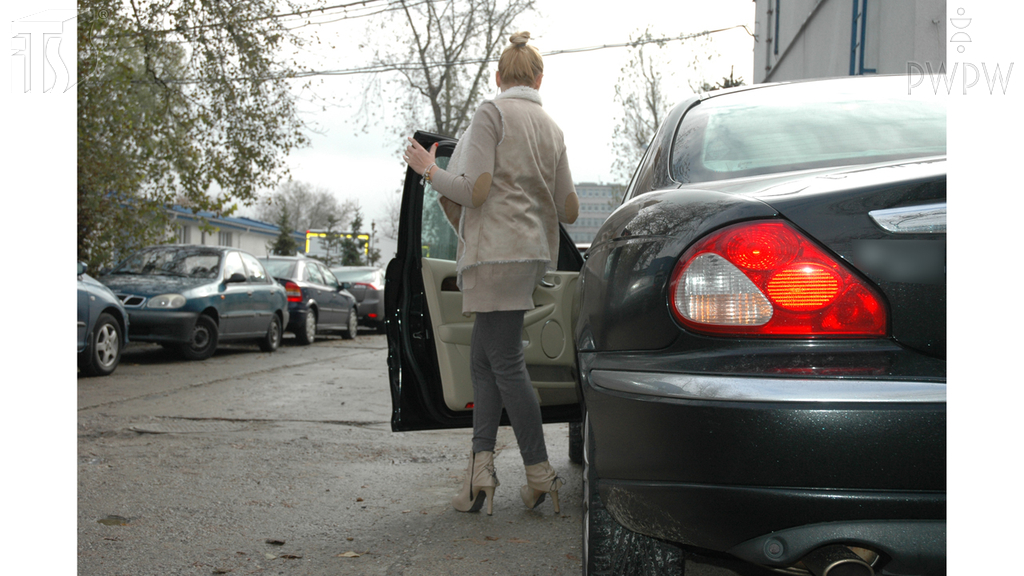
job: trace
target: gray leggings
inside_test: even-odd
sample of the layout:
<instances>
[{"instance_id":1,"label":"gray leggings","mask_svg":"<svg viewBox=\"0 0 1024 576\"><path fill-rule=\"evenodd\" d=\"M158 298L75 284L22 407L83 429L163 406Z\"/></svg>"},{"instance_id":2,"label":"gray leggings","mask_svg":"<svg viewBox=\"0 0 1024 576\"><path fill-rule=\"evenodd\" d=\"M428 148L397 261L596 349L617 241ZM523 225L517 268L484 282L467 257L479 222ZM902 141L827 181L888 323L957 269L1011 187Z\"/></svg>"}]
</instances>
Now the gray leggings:
<instances>
[{"instance_id":1,"label":"gray leggings","mask_svg":"<svg viewBox=\"0 0 1024 576\"><path fill-rule=\"evenodd\" d=\"M540 407L526 368L521 337L525 311L477 312L471 340L470 363L474 394L473 421L474 425L473 452L494 451L503 405L509 416L520 450L524 465L528 466L548 460L543 433Z\"/></svg>"}]
</instances>

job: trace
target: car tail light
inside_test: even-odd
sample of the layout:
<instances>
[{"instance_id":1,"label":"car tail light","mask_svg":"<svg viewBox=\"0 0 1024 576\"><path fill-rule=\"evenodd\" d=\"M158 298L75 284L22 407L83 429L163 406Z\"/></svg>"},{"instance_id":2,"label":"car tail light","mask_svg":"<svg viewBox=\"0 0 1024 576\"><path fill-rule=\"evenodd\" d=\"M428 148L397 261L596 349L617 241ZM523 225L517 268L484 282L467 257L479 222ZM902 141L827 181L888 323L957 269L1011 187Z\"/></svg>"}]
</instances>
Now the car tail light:
<instances>
[{"instance_id":1,"label":"car tail light","mask_svg":"<svg viewBox=\"0 0 1024 576\"><path fill-rule=\"evenodd\" d=\"M376 283L356 282L353 286L361 286L378 291L383 290L383 285L377 285Z\"/></svg>"},{"instance_id":2,"label":"car tail light","mask_svg":"<svg viewBox=\"0 0 1024 576\"><path fill-rule=\"evenodd\" d=\"M887 335L888 316L883 297L873 288L803 234L784 221L757 221L730 226L705 237L685 252L674 269L670 285L670 307L675 317L687 328L711 334L777 337L877 337Z\"/></svg>"},{"instance_id":3,"label":"car tail light","mask_svg":"<svg viewBox=\"0 0 1024 576\"><path fill-rule=\"evenodd\" d=\"M285 289L288 302L303 302L303 297L301 289L295 282L287 281L285 284Z\"/></svg>"}]
</instances>

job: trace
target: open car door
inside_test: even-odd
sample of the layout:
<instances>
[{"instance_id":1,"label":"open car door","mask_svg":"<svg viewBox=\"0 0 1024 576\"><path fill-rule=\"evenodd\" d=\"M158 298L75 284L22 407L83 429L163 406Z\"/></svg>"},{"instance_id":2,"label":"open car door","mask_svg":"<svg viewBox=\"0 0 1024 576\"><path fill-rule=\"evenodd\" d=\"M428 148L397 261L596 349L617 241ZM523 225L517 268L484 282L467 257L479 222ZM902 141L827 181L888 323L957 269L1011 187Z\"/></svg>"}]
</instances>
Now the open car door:
<instances>
[{"instance_id":1,"label":"open car door","mask_svg":"<svg viewBox=\"0 0 1024 576\"><path fill-rule=\"evenodd\" d=\"M469 366L470 339L476 314L462 314L462 295L456 284L457 236L441 209L436 191L411 169L407 169L402 201L397 254L387 267L385 290L386 331L389 349L388 365L393 407L392 431L472 427L473 392ZM533 294L535 308L525 313L523 336L525 358L533 387L538 395L544 423L579 421L580 415L572 324L573 303L583 259L563 228L560 233L558 270L548 273ZM456 143L449 138L418 131L413 137L428 150L437 141L437 165L445 169ZM503 415L503 425L508 425L507 415Z\"/></svg>"}]
</instances>

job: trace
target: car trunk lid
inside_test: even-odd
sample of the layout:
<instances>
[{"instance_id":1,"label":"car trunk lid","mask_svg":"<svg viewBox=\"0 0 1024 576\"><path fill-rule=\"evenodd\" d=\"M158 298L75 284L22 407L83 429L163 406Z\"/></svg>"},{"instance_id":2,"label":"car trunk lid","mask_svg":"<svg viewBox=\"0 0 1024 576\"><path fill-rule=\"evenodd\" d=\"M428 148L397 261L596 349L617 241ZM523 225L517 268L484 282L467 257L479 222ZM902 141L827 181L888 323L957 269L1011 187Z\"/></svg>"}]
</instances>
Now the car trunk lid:
<instances>
[{"instance_id":1,"label":"car trunk lid","mask_svg":"<svg viewBox=\"0 0 1024 576\"><path fill-rule=\"evenodd\" d=\"M946 358L946 250L945 215L946 181L944 160L896 164L836 172L802 179L786 180L752 194L825 246L879 287L889 301L892 337L903 345L932 356Z\"/></svg>"}]
</instances>

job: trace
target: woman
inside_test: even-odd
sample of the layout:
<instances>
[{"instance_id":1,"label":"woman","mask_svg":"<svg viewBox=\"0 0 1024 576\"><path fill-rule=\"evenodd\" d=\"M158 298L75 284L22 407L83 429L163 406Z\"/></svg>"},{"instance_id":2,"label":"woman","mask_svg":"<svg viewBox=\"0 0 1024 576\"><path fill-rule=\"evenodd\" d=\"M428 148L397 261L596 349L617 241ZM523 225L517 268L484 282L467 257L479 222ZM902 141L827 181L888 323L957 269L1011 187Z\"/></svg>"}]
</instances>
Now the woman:
<instances>
[{"instance_id":1,"label":"woman","mask_svg":"<svg viewBox=\"0 0 1024 576\"><path fill-rule=\"evenodd\" d=\"M529 32L518 32L510 38L511 45L502 52L495 78L501 93L492 101L483 102L452 155L446 171L435 164L436 143L429 152L411 138L404 157L408 164L440 193L440 203L459 237L457 270L459 287L463 295L463 313L476 313L471 342L471 371L474 393L472 450L462 490L451 501L458 511L478 511L486 500L488 515L493 513L493 492L498 483L492 459L503 405L509 415L524 463L528 484L520 489L523 502L532 510L550 493L556 514L559 510L557 492L563 483L547 460L539 403L526 369L521 336L525 311L533 308L532 292L547 270L555 269L558 256L558 222L574 223L578 215L579 205L568 164L562 132L542 108L539 91L543 75L543 63L539 50L527 44Z\"/></svg>"}]
</instances>

